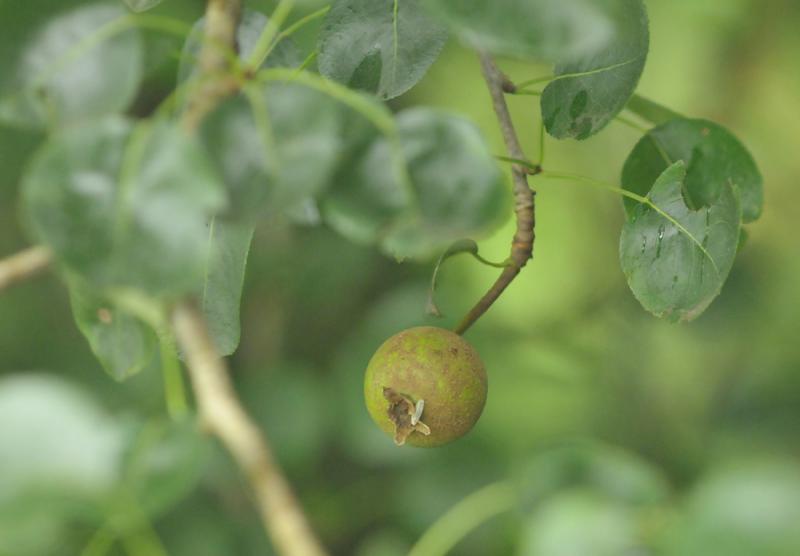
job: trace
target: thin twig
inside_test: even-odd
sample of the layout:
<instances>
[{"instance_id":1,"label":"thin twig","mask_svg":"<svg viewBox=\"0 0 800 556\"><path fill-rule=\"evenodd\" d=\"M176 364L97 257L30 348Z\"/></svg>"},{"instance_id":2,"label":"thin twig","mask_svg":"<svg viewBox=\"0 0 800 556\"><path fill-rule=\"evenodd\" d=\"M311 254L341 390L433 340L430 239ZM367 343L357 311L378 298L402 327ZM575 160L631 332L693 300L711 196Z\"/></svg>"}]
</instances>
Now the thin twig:
<instances>
[{"instance_id":1,"label":"thin twig","mask_svg":"<svg viewBox=\"0 0 800 556\"><path fill-rule=\"evenodd\" d=\"M276 460L266 438L243 408L231 382L226 364L214 347L204 316L192 300L184 300L176 305L171 316L176 336L186 355L188 370L201 417L208 430L217 436L226 447L250 481L263 523L272 540L277 552L285 556L320 556L325 554L291 488ZM241 0L209 0L206 13L205 34L199 62L200 78L218 76L220 79L211 79L209 86L197 88L183 117L183 126L189 131L195 130L205 116L223 99L238 90L239 83L226 77L228 63L223 49L236 52L236 31L241 13Z\"/></svg>"},{"instance_id":2,"label":"thin twig","mask_svg":"<svg viewBox=\"0 0 800 556\"><path fill-rule=\"evenodd\" d=\"M512 169L514 204L517 227L513 237L509 261L510 265L505 268L495 282L487 292L468 313L454 330L458 334L462 334L487 311L532 257L533 252L535 219L534 214L534 192L529 186L527 176L536 173L522 164L513 164ZM513 90L513 84L502 74L488 54L480 53L481 68L491 96L493 105L510 158L521 160L527 160L522 150L503 94Z\"/></svg>"},{"instance_id":3,"label":"thin twig","mask_svg":"<svg viewBox=\"0 0 800 556\"><path fill-rule=\"evenodd\" d=\"M237 50L236 33L241 14L241 0L208 0L205 16L204 27L205 31L198 62L201 81L188 103L187 109L183 116L183 126L190 131L194 130L202 120L219 102L223 98L235 92L239 86L238 80L228 74L229 58L228 54ZM201 79L207 76L211 79Z\"/></svg>"},{"instance_id":4,"label":"thin twig","mask_svg":"<svg viewBox=\"0 0 800 556\"><path fill-rule=\"evenodd\" d=\"M277 463L268 444L256 425L243 409L230 380L226 366L215 350L203 316L193 303L184 302L177 305L173 312L173 323L178 339L184 350L198 406L204 423L212 433L218 436L251 482L264 525L279 553L290 556L317 556L325 553L317 541L287 481Z\"/></svg>"},{"instance_id":5,"label":"thin twig","mask_svg":"<svg viewBox=\"0 0 800 556\"><path fill-rule=\"evenodd\" d=\"M11 256L0 261L0 291L17 283L33 278L48 268L52 260L52 254L49 248L41 246L37 246L25 250Z\"/></svg>"}]
</instances>

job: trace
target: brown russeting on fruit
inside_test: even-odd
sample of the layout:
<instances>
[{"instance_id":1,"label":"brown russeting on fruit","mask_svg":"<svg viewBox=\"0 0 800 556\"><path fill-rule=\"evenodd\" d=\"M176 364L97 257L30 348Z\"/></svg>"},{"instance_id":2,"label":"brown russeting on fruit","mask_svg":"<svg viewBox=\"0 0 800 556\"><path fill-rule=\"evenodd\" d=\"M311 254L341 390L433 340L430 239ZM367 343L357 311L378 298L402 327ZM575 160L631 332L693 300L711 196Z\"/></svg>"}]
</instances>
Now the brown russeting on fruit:
<instances>
[{"instance_id":1,"label":"brown russeting on fruit","mask_svg":"<svg viewBox=\"0 0 800 556\"><path fill-rule=\"evenodd\" d=\"M395 424L395 432L394 441L396 445L400 446L404 445L407 438L415 431L427 436L430 435L430 428L420 420L416 414L416 404L411 398L397 392L391 388L384 387L383 392L384 396L389 402L387 413L390 419Z\"/></svg>"}]
</instances>

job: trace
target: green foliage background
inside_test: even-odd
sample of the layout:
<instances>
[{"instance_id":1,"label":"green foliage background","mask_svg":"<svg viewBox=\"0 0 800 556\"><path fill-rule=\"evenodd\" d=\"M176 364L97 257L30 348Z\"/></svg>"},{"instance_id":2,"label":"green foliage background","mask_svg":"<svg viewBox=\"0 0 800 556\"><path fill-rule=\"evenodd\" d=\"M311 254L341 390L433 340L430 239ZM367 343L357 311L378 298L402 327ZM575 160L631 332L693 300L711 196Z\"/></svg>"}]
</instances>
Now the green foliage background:
<instances>
[{"instance_id":1,"label":"green foliage background","mask_svg":"<svg viewBox=\"0 0 800 556\"><path fill-rule=\"evenodd\" d=\"M406 326L432 322L423 314L432 264L398 264L370 248L357 247L324 227L299 227L278 219L257 228L245 281L241 345L229 361L246 404L273 440L278 455L326 544L336 553L369 556L403 554L437 517L471 492L495 481L522 481L522 504L482 525L455 548L455 554L622 555L631 537L657 555L787 556L799 553L800 479L800 263L797 230L800 112L800 6L793 0L649 0L652 44L639 91L685 115L715 120L735 132L751 150L765 178L766 204L720 296L697 322L678 326L651 317L632 298L618 263L618 238L624 215L618 197L567 183L532 181L538 192L535 257L521 276L467 336L481 353L490 374L489 400L480 423L466 439L437 450L397 449L369 420L361 398L362 373L372 352L385 338ZM109 521L131 535L109 553L192 555L265 555L268 545L244 485L225 453L186 430L166 425L160 375L150 369L120 384L105 375L73 322L66 290L52 277L45 277L0 295L0 392L13 392L18 403L0 416L0 555L78 554ZM394 110L420 104L452 109L476 121L499 155L503 148L475 56L452 41L418 87L391 102ZM547 165L618 183L623 160L641 134L616 122L583 143L548 141ZM18 175L40 136L0 128L0 254L11 254L26 245L18 211ZM485 290L497 272L458 257L443 268L437 293L445 327L453 324ZM65 434L46 436L48 411L57 416L58 404L41 401L62 383L83 392L62 410L93 425L91 435L69 434L71 421L60 419ZM133 109L144 113L173 85L178 53L165 42L165 57ZM75 510L75 484L60 484L71 468L90 469L80 492L104 490L103 480L125 485L91 509ZM526 149L536 152L538 98L509 98ZM33 414L43 416L38 448L22 453L12 446ZM487 259L503 259L513 230L511 221L480 246ZM156 9L192 20L200 15L200 2L169 0ZM517 79L545 74L549 68L505 62L502 67ZM123 431L124 447L106 441L110 428ZM314 37L311 28L300 35L299 43ZM309 12L321 3L298 3ZM95 467L80 467L88 454Z\"/></svg>"}]
</instances>

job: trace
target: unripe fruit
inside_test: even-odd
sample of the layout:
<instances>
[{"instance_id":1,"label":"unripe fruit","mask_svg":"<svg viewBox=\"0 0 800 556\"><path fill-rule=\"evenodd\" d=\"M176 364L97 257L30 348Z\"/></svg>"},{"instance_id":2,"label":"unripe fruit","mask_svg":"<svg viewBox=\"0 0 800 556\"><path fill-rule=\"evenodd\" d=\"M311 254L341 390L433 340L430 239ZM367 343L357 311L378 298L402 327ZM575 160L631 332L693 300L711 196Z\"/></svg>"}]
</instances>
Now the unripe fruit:
<instances>
[{"instance_id":1,"label":"unripe fruit","mask_svg":"<svg viewBox=\"0 0 800 556\"><path fill-rule=\"evenodd\" d=\"M407 329L391 337L380 346L368 364L365 379L365 399L370 416L382 430L394 438L397 445L406 443L416 446L429 447L441 445L463 436L474 426L484 407L487 391L487 378L485 369L475 349L460 336L448 330L426 326Z\"/></svg>"}]
</instances>

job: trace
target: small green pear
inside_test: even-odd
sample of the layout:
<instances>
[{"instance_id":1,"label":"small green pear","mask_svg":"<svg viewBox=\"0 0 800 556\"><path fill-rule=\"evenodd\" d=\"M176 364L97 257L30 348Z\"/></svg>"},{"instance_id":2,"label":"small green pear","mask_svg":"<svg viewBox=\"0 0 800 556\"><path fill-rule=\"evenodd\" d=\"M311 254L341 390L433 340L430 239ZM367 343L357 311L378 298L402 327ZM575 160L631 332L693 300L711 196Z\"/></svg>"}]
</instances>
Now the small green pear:
<instances>
[{"instance_id":1,"label":"small green pear","mask_svg":"<svg viewBox=\"0 0 800 556\"><path fill-rule=\"evenodd\" d=\"M377 425L394 439L397 445L407 444L423 447L434 447L453 441L470 431L482 413L487 393L487 377L485 368L474 348L460 336L448 330L436 327L424 326L407 329L391 337L380 346L368 364L365 377L365 398L368 411Z\"/></svg>"}]
</instances>

